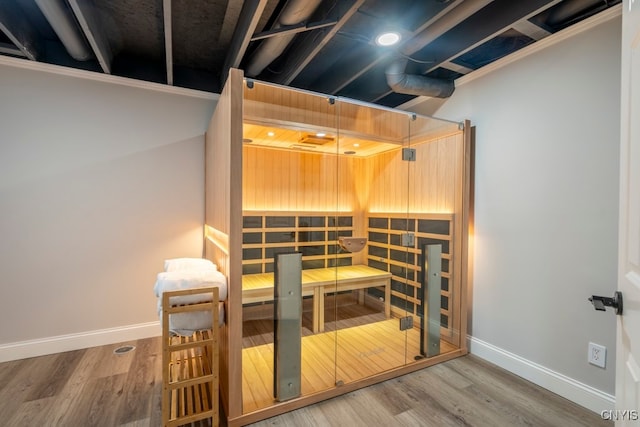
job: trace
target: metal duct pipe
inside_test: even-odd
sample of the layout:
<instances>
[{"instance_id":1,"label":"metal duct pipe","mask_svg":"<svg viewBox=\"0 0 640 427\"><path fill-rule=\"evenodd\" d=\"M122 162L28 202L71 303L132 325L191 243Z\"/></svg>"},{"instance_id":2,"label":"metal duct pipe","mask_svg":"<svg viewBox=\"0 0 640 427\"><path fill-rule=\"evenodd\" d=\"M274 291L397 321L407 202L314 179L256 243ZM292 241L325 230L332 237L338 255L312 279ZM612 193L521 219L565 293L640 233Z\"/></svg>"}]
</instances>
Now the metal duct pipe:
<instances>
[{"instance_id":1,"label":"metal duct pipe","mask_svg":"<svg viewBox=\"0 0 640 427\"><path fill-rule=\"evenodd\" d=\"M295 36L295 34L285 34L274 36L263 41L251 57L245 69L246 76L254 77L258 75L283 52ZM281 12L272 29L276 29L281 27L300 23L308 19L318 6L322 0L289 0Z\"/></svg>"},{"instance_id":2,"label":"metal duct pipe","mask_svg":"<svg viewBox=\"0 0 640 427\"><path fill-rule=\"evenodd\" d=\"M387 82L391 89L399 93L445 98L450 96L455 89L453 82L431 78L421 75L409 75L405 73L407 59L400 59L389 65L386 71ZM402 53L408 56L414 54L463 21L492 2L494 0L459 0L454 9L446 14L417 34L410 40L403 44Z\"/></svg>"},{"instance_id":3,"label":"metal duct pipe","mask_svg":"<svg viewBox=\"0 0 640 427\"><path fill-rule=\"evenodd\" d=\"M388 85L393 91L398 93L441 98L447 98L455 91L454 83L451 81L436 79L420 75L416 75L406 74L405 70L408 60L404 58L392 62L387 68L385 72Z\"/></svg>"},{"instance_id":4,"label":"metal duct pipe","mask_svg":"<svg viewBox=\"0 0 640 427\"><path fill-rule=\"evenodd\" d=\"M459 0L452 11L447 13L404 44L401 52L406 56L416 53L432 42L494 1L495 0ZM450 96L455 89L453 82L444 80L430 78L422 75L409 75L405 73L407 59L401 59L389 65L386 71L387 82L391 89L398 93L445 98Z\"/></svg>"},{"instance_id":5,"label":"metal duct pipe","mask_svg":"<svg viewBox=\"0 0 640 427\"><path fill-rule=\"evenodd\" d=\"M68 9L64 0L34 0L60 39L69 54L75 59L81 61L85 61L92 58L92 53L84 36L74 18L72 12Z\"/></svg>"}]
</instances>

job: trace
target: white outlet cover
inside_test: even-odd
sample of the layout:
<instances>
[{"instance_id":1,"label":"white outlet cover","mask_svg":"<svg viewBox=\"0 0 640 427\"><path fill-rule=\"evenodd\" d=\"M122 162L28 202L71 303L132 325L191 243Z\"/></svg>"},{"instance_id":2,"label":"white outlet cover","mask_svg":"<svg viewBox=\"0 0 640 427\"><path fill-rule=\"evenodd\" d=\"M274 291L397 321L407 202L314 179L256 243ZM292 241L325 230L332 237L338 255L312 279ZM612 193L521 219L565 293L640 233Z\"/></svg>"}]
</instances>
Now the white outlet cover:
<instances>
[{"instance_id":1,"label":"white outlet cover","mask_svg":"<svg viewBox=\"0 0 640 427\"><path fill-rule=\"evenodd\" d=\"M606 364L606 347L601 345L589 342L588 349L588 361L589 363L602 368L605 368Z\"/></svg>"}]
</instances>

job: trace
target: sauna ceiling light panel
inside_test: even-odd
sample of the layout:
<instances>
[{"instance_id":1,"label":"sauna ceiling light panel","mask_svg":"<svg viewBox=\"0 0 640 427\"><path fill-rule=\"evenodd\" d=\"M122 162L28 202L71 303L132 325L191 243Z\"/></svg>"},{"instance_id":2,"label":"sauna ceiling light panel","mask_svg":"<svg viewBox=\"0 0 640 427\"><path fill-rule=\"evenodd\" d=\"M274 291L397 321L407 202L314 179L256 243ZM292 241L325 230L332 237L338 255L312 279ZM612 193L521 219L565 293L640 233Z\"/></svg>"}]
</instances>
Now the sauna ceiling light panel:
<instances>
[{"instance_id":1,"label":"sauna ceiling light panel","mask_svg":"<svg viewBox=\"0 0 640 427\"><path fill-rule=\"evenodd\" d=\"M289 148L295 150L309 151L313 151L317 148L315 146L296 144L292 144L294 145L290 145Z\"/></svg>"},{"instance_id":2,"label":"sauna ceiling light panel","mask_svg":"<svg viewBox=\"0 0 640 427\"><path fill-rule=\"evenodd\" d=\"M335 141L335 138L328 136L318 136L318 134L304 134L298 142L305 144L320 145L324 145Z\"/></svg>"}]
</instances>

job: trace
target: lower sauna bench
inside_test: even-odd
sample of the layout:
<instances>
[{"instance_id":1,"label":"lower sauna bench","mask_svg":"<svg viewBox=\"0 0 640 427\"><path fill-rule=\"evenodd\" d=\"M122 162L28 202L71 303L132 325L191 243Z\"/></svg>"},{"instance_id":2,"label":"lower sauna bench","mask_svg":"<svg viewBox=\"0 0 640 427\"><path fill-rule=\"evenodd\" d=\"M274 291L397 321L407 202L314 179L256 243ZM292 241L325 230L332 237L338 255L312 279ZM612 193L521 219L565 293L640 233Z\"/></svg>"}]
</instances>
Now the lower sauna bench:
<instances>
[{"instance_id":1,"label":"lower sauna bench","mask_svg":"<svg viewBox=\"0 0 640 427\"><path fill-rule=\"evenodd\" d=\"M326 293L348 291L359 291L359 303L364 304L364 290L373 287L383 287L385 294L384 301L386 318L391 318L391 273L370 267L366 265L353 265L301 270L302 297L313 296L313 333L324 332L324 297ZM242 300L243 304L272 301L274 293L274 272L268 273L247 274L242 276Z\"/></svg>"},{"instance_id":2,"label":"lower sauna bench","mask_svg":"<svg viewBox=\"0 0 640 427\"><path fill-rule=\"evenodd\" d=\"M219 288L213 287L163 292L162 297L162 329L163 333L162 356L163 373L162 416L163 426L179 426L210 418L212 426L219 426L219 362L218 358L219 334ZM204 311L211 316L211 329L195 330L191 336L176 335L169 330L169 315L188 316L194 314L202 315ZM179 304L175 300L190 301L200 300L205 302Z\"/></svg>"}]
</instances>

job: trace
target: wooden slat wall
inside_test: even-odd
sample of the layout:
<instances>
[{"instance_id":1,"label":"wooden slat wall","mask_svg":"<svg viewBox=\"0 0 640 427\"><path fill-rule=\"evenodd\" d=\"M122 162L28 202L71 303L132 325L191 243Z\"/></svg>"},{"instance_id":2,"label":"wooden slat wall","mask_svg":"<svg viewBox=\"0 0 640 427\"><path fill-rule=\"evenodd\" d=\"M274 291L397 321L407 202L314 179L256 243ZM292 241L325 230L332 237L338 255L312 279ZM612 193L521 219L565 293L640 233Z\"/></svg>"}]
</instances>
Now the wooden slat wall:
<instances>
[{"instance_id":1,"label":"wooden slat wall","mask_svg":"<svg viewBox=\"0 0 640 427\"><path fill-rule=\"evenodd\" d=\"M370 179L362 181L369 184L369 189L361 189L367 196L368 202L362 201L370 212L452 213L460 207L455 203L459 194L462 166L459 160L461 156L463 144L463 133L459 133L427 142L410 145L416 149L416 162L402 161L402 150L392 151L367 159L369 171L364 175Z\"/></svg>"},{"instance_id":2,"label":"wooden slat wall","mask_svg":"<svg viewBox=\"0 0 640 427\"><path fill-rule=\"evenodd\" d=\"M399 150L364 159L346 156L324 156L312 153L267 149L246 145L244 149L243 210L274 211L309 211L328 212L338 210L347 212L365 209L375 212L451 213L455 210L456 187L460 179L460 167L458 159L462 148L462 133L430 142L416 145L417 162L403 162Z\"/></svg>"},{"instance_id":3,"label":"wooden slat wall","mask_svg":"<svg viewBox=\"0 0 640 427\"><path fill-rule=\"evenodd\" d=\"M244 176L243 187L245 211L326 212L336 211L336 205L340 211L353 213L355 226L354 235L365 235L366 213L431 214L455 214L454 230L462 230L462 208L464 157L464 135L462 130L430 141L415 141L409 146L416 150L416 162L403 161L401 149L362 159L348 156L323 155L312 153L269 149L248 145L244 146ZM462 271L453 272L450 284L452 306L459 307L460 301ZM458 269L461 264L461 238L456 236L452 264ZM454 331L459 331L461 326L459 312L455 310L450 315L451 326ZM354 263L366 262L364 253L354 256Z\"/></svg>"},{"instance_id":4,"label":"wooden slat wall","mask_svg":"<svg viewBox=\"0 0 640 427\"><path fill-rule=\"evenodd\" d=\"M251 145L284 150L289 150L293 146L304 147L315 153L322 154L336 154L351 150L355 151L354 157L366 157L378 154L388 150L398 148L398 143L378 140L367 139L362 135L358 134L348 135L342 131L338 132L334 129L327 129L325 132L327 136L324 143L320 145L315 145L304 142L303 138L316 132L299 125L291 128L284 125L266 124L257 124L245 121L243 128L244 138L251 141Z\"/></svg>"},{"instance_id":5,"label":"wooden slat wall","mask_svg":"<svg viewBox=\"0 0 640 427\"><path fill-rule=\"evenodd\" d=\"M281 122L302 124L325 128L337 128L337 110L336 105L329 102L327 97L317 96L302 92L271 86L256 82L251 90L245 85L244 94L245 106L244 119L258 122L273 123Z\"/></svg>"},{"instance_id":6,"label":"wooden slat wall","mask_svg":"<svg viewBox=\"0 0 640 427\"><path fill-rule=\"evenodd\" d=\"M409 114L398 111L393 111L378 109L368 106L363 106L345 101L340 101L339 106L340 120L339 125L341 130L352 132L378 136L378 138L387 139L391 141L402 141L409 135L410 127L410 118Z\"/></svg>"},{"instance_id":7,"label":"wooden slat wall","mask_svg":"<svg viewBox=\"0 0 640 427\"><path fill-rule=\"evenodd\" d=\"M244 228L243 232L262 234L262 242L243 244L243 248L261 248L262 258L243 259L243 265L259 265L261 269L260 273L265 272L265 265L274 263L273 257L268 258L265 249L270 248L295 247L297 251L306 246L325 246L325 252L321 255L302 255L303 269L305 261L320 260L324 262L323 268L330 266L330 261L335 261L335 258L350 258L353 264L362 264L362 255L357 253L353 254L347 253L336 254L329 252L328 247L335 245L338 241L326 239L319 241L299 241L299 232L320 231L326 233L333 231L351 231L353 236L366 236L363 221L359 218L355 218L348 212L317 212L291 211L287 212L273 211L245 211L242 216L261 216L262 227L256 228ZM292 242L266 242L265 233L278 232L291 233L296 236ZM268 227L266 217L294 217L294 225L290 227ZM299 217L314 217L324 217L325 226L300 226ZM329 222L330 217L351 217L353 226L331 226Z\"/></svg>"},{"instance_id":8,"label":"wooden slat wall","mask_svg":"<svg viewBox=\"0 0 640 427\"><path fill-rule=\"evenodd\" d=\"M331 104L326 96L321 96L263 84L256 82L251 90L245 87L245 119L253 122L286 124L294 126L302 124L310 129L316 128L327 129L339 129L343 132L372 136L377 140L383 139L392 142L402 142L409 134L410 127L409 123L410 117L408 113L383 110L351 103L341 100Z\"/></svg>"},{"instance_id":9,"label":"wooden slat wall","mask_svg":"<svg viewBox=\"0 0 640 427\"><path fill-rule=\"evenodd\" d=\"M205 241L205 257L213 261L227 277L229 284L225 326L221 329L220 344L220 384L222 401L225 407L225 413L232 418L242 414L241 365L241 351L240 347L242 324L241 302L242 298L241 279L242 194L238 191L233 191L242 178L242 92L243 76L241 71L232 69L220 97L206 134L205 143L205 226L207 237Z\"/></svg>"},{"instance_id":10,"label":"wooden slat wall","mask_svg":"<svg viewBox=\"0 0 640 427\"><path fill-rule=\"evenodd\" d=\"M243 211L248 212L304 212L310 214L316 212L320 214L345 212L353 215L354 225L354 236L366 236L365 209L367 201L368 184L372 175L367 165L368 159L347 156L325 155L295 151L267 149L245 144L243 151ZM354 254L354 263L363 262L363 253Z\"/></svg>"},{"instance_id":11,"label":"wooden slat wall","mask_svg":"<svg viewBox=\"0 0 640 427\"><path fill-rule=\"evenodd\" d=\"M393 244L390 238L385 242L369 240L368 245L407 253L415 256L414 263L394 260L391 256L384 257L368 254L366 262L372 267L379 268L383 265L387 266L386 271L394 272L392 266L405 266L416 273L422 271L420 256L422 252L419 240L426 238L449 242L449 251L443 251L442 258L448 261L449 265L448 270L442 272L442 277L447 279L449 284L448 290L441 291L441 295L448 300L447 308L441 307L440 313L447 317L447 327L442 327L442 338L457 346L460 335L458 331L459 314L454 308L452 301L459 292L455 285L460 283L459 275L458 260L454 255L457 249L456 231L454 222L457 216L450 214L410 213L377 213L368 215L367 224L370 218L382 218L388 220L386 228L375 228L370 223L367 231L385 235L389 237L402 235L407 231L392 228L393 219L407 220L407 224L413 224L409 228L415 236L415 241L413 246L406 247ZM409 273L408 277L404 275L399 276L393 274L392 281L407 284L407 294L393 289L391 295L408 302L413 306L397 305L392 302L391 312L398 317L403 317L409 314L414 315L414 323L419 324L420 289L422 285L418 278L418 274ZM450 222L448 234L432 233L420 231L418 226L419 220L434 220ZM371 262L378 264L372 266Z\"/></svg>"},{"instance_id":12,"label":"wooden slat wall","mask_svg":"<svg viewBox=\"0 0 640 427\"><path fill-rule=\"evenodd\" d=\"M337 211L352 212L361 210L357 184L362 178L358 175L364 167L365 159L347 156L323 155L298 151L267 149L245 144L243 159L243 209L261 211L287 211L292 212L301 211L332 212Z\"/></svg>"}]
</instances>

